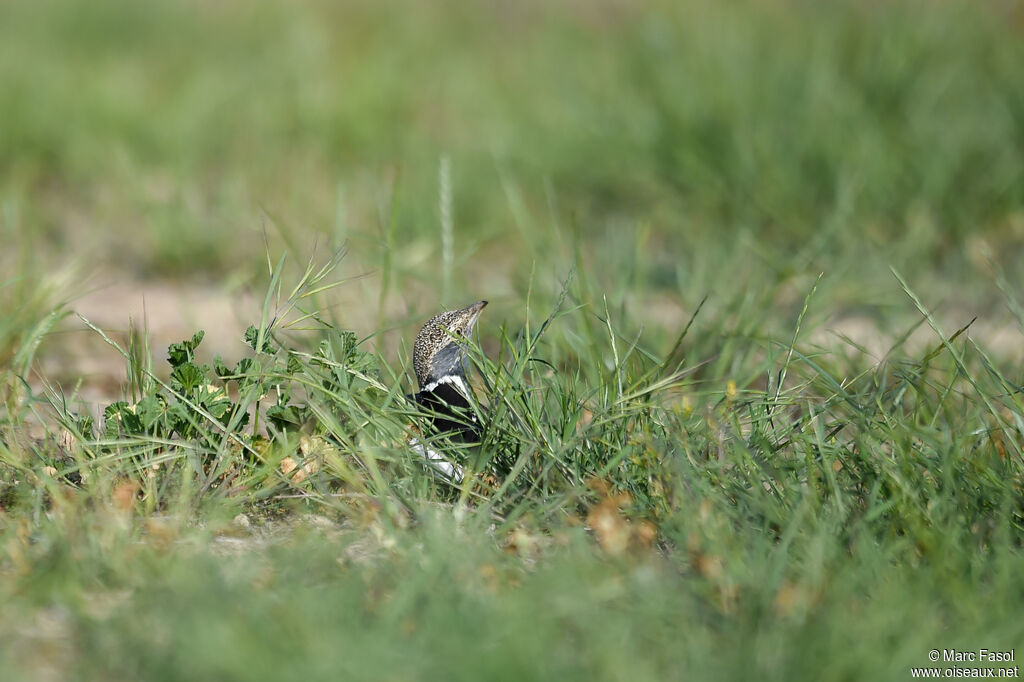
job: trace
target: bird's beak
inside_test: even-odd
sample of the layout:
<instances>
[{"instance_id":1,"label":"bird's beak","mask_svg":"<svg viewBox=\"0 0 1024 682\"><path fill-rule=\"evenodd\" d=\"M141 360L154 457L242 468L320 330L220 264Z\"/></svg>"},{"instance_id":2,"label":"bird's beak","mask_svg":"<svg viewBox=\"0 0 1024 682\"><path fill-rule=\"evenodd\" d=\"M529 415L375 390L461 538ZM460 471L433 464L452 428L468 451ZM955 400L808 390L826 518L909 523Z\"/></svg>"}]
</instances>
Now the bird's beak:
<instances>
[{"instance_id":1,"label":"bird's beak","mask_svg":"<svg viewBox=\"0 0 1024 682\"><path fill-rule=\"evenodd\" d=\"M467 311L471 314L471 318L467 328L471 331L474 327L484 307L486 307L489 302L485 300L475 303L467 308Z\"/></svg>"}]
</instances>

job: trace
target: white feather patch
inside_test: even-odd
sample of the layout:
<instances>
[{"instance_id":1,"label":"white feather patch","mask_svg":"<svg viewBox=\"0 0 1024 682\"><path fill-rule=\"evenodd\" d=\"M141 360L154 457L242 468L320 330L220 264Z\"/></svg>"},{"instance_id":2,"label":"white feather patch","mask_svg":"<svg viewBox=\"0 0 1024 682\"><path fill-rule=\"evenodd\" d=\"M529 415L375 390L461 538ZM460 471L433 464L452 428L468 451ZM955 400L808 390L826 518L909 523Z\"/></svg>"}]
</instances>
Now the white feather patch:
<instances>
[{"instance_id":1,"label":"white feather patch","mask_svg":"<svg viewBox=\"0 0 1024 682\"><path fill-rule=\"evenodd\" d=\"M441 385L447 384L451 384L455 386L457 391L470 402L474 402L474 395L470 390L461 376L455 375L448 375L429 384L420 391L423 393L428 393L433 391ZM470 419L474 423L478 421L475 413Z\"/></svg>"},{"instance_id":2,"label":"white feather patch","mask_svg":"<svg viewBox=\"0 0 1024 682\"><path fill-rule=\"evenodd\" d=\"M413 438L410 442L412 449L427 460L428 465L455 483L461 483L464 476L463 468L446 460L441 454L419 442L418 439Z\"/></svg>"},{"instance_id":3,"label":"white feather patch","mask_svg":"<svg viewBox=\"0 0 1024 682\"><path fill-rule=\"evenodd\" d=\"M459 392L468 398L469 394L469 390L461 376L455 375L447 375L429 384L420 391L425 393L434 391L439 386L445 384L454 384Z\"/></svg>"}]
</instances>

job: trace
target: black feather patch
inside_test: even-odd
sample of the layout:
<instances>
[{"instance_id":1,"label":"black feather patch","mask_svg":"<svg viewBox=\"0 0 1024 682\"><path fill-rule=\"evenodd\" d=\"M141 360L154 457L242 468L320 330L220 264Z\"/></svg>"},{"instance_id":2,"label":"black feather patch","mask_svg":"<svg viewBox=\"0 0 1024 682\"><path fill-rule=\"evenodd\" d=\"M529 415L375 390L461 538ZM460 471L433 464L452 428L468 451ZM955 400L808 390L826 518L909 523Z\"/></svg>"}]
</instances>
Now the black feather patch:
<instances>
[{"instance_id":1,"label":"black feather patch","mask_svg":"<svg viewBox=\"0 0 1024 682\"><path fill-rule=\"evenodd\" d=\"M429 391L422 391L412 396L416 403L421 406L437 432L459 438L464 442L473 442L479 440L480 427L469 401L453 383L440 383Z\"/></svg>"}]
</instances>

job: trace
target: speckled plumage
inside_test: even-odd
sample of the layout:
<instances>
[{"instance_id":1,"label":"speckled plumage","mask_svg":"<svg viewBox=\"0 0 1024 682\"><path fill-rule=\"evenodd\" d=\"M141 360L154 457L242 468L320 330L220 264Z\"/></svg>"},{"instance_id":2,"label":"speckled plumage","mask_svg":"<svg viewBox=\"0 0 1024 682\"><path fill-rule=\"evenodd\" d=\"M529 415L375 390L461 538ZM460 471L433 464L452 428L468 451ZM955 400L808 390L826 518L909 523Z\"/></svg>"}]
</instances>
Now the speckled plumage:
<instances>
[{"instance_id":1,"label":"speckled plumage","mask_svg":"<svg viewBox=\"0 0 1024 682\"><path fill-rule=\"evenodd\" d=\"M457 337L468 338L483 308L487 305L487 301L480 301L460 310L442 312L428 320L416 337L413 348L413 364L421 392L446 377L459 377L465 381L464 352L458 345Z\"/></svg>"},{"instance_id":2,"label":"speckled plumage","mask_svg":"<svg viewBox=\"0 0 1024 682\"><path fill-rule=\"evenodd\" d=\"M471 334L481 311L487 305L487 301L480 301L463 309L441 313L431 318L418 333L413 345L413 364L420 390L417 394L409 396L420 408L436 433L443 434L448 439L474 443L479 440L480 426L473 410L473 394L466 378L465 351L462 345ZM414 438L411 442L413 449L424 457L432 469L448 479L457 483L463 480L463 468L458 463L450 461L443 451L436 450Z\"/></svg>"}]
</instances>

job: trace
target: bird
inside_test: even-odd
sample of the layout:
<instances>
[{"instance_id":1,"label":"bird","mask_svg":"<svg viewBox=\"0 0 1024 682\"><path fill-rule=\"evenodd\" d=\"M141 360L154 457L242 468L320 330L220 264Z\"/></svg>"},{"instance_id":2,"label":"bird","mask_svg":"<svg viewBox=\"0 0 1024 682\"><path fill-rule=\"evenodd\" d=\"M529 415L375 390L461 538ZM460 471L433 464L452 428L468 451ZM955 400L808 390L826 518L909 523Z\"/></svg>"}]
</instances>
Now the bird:
<instances>
[{"instance_id":1,"label":"bird","mask_svg":"<svg viewBox=\"0 0 1024 682\"><path fill-rule=\"evenodd\" d=\"M436 432L454 441L469 442L479 441L480 425L473 408L476 399L467 377L468 358L465 346L487 301L481 300L465 308L442 312L430 318L418 332L413 345L413 366L419 389L411 398L424 412ZM454 482L461 482L464 474L460 466L414 438L411 442L413 449L427 459L432 468Z\"/></svg>"}]
</instances>

